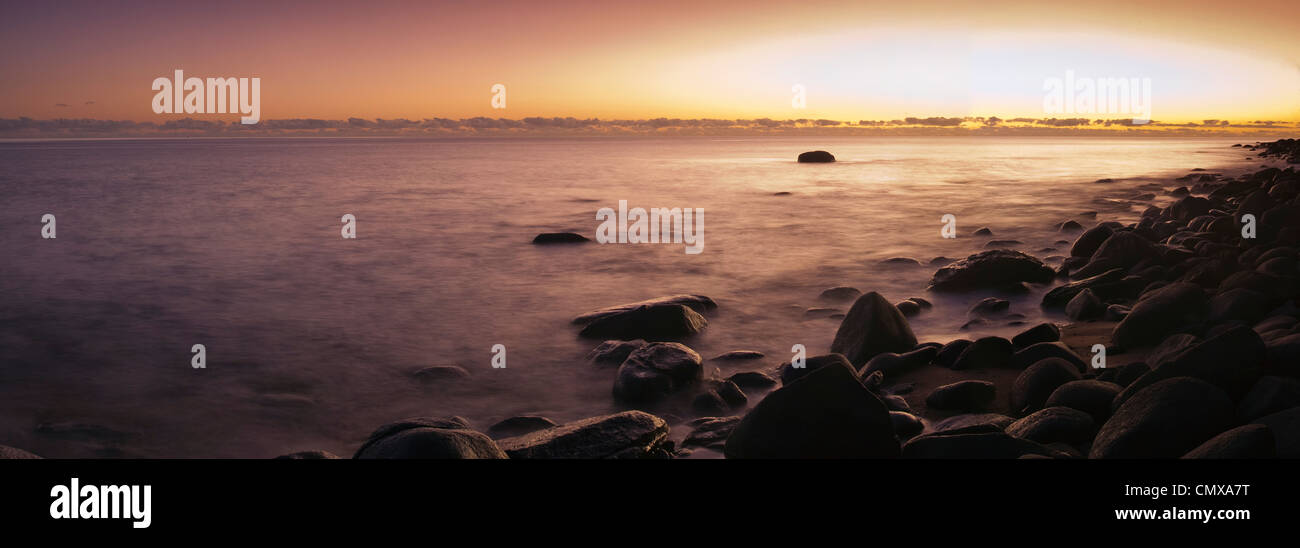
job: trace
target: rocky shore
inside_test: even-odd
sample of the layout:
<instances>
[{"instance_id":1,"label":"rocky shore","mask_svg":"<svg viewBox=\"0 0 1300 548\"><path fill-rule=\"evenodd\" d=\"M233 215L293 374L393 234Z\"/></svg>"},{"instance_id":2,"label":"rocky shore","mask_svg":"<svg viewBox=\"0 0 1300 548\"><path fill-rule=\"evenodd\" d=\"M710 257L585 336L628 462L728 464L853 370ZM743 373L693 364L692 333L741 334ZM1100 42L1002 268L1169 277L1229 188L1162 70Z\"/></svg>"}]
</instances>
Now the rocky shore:
<instances>
[{"instance_id":1,"label":"rocky shore","mask_svg":"<svg viewBox=\"0 0 1300 548\"><path fill-rule=\"evenodd\" d=\"M1168 191L1177 199L1166 207L1150 206L1136 223L1107 222L1061 227L1078 233L1059 268L1017 249L991 249L939 266L929 281L929 292L960 295L984 289L1019 292L1047 287L1040 306L1062 312L1074 323L1033 325L1014 336L919 342L906 318L932 306L920 295L894 304L870 288L828 287L817 299L849 303L827 353L769 368L723 376L714 364L765 360L764 354L742 348L706 359L685 343L712 327L708 317L719 305L703 295L676 295L600 309L575 317L572 327L594 346L583 366L609 370L610 397L626 411L560 424L541 416L518 416L478 428L463 417L416 417L380 426L357 449L352 458L676 458L704 450L742 458L1300 458L1300 175L1293 168L1268 167L1233 178L1193 172ZM1300 140L1240 145L1262 157L1300 163ZM973 315L1004 312L1005 300L972 298ZM0 458L31 458L31 453L0 445ZM339 457L320 450L281 456L296 459ZM542 234L535 243L573 242L577 239Z\"/></svg>"}]
</instances>

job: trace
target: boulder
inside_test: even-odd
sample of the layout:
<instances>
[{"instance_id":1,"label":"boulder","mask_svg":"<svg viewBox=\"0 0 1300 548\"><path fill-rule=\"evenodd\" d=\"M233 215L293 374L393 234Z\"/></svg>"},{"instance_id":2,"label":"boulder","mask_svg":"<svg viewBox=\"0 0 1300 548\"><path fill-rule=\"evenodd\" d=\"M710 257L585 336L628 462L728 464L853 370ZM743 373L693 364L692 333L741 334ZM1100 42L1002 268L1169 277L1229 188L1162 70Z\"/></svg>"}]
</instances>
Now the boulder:
<instances>
[{"instance_id":1,"label":"boulder","mask_svg":"<svg viewBox=\"0 0 1300 548\"><path fill-rule=\"evenodd\" d=\"M556 244L579 243L589 242L589 239L579 234L568 232L560 233L542 233L537 235L531 242L537 245Z\"/></svg>"},{"instance_id":2,"label":"boulder","mask_svg":"<svg viewBox=\"0 0 1300 548\"><path fill-rule=\"evenodd\" d=\"M1238 288L1222 292L1213 297L1209 302L1207 316L1207 322L1211 324L1218 324L1230 321L1241 321L1253 324L1264 318L1274 306L1271 298L1259 292L1243 288Z\"/></svg>"},{"instance_id":3,"label":"boulder","mask_svg":"<svg viewBox=\"0 0 1300 548\"><path fill-rule=\"evenodd\" d=\"M1070 363L1081 373L1088 371L1088 362L1076 354L1067 346L1063 343L1058 341L1033 344L1013 354L1011 358L1011 367L1017 369L1024 369L1044 359L1051 358L1056 358L1064 360Z\"/></svg>"},{"instance_id":4,"label":"boulder","mask_svg":"<svg viewBox=\"0 0 1300 548\"><path fill-rule=\"evenodd\" d=\"M1300 406L1300 379L1275 376L1263 376L1256 382L1238 404L1237 411L1237 418L1242 421L1250 421L1266 415L1294 407Z\"/></svg>"},{"instance_id":5,"label":"boulder","mask_svg":"<svg viewBox=\"0 0 1300 548\"><path fill-rule=\"evenodd\" d=\"M700 313L717 308L716 304L710 297L699 295L682 294L656 298L647 300L608 307L589 312L573 318L572 323L580 325L585 325L602 318L628 312L644 306L671 305L675 304L687 306Z\"/></svg>"},{"instance_id":6,"label":"boulder","mask_svg":"<svg viewBox=\"0 0 1300 548\"><path fill-rule=\"evenodd\" d=\"M1100 317L1106 312L1106 305L1089 289L1085 288L1067 303L1065 310L1066 316L1073 320L1080 321L1092 320Z\"/></svg>"},{"instance_id":7,"label":"boulder","mask_svg":"<svg viewBox=\"0 0 1300 548\"><path fill-rule=\"evenodd\" d=\"M580 336L591 338L665 340L678 339L699 333L707 326L707 320L688 306L677 304L663 304L661 305L645 305L627 311L604 316L592 321L581 330Z\"/></svg>"},{"instance_id":8,"label":"boulder","mask_svg":"<svg viewBox=\"0 0 1300 548\"><path fill-rule=\"evenodd\" d=\"M665 421L651 414L633 410L614 414L590 418L497 441L501 448L512 458L566 458L589 459L638 457L648 456L667 438L669 427Z\"/></svg>"},{"instance_id":9,"label":"boulder","mask_svg":"<svg viewBox=\"0 0 1300 548\"><path fill-rule=\"evenodd\" d=\"M1264 344L1256 332L1246 326L1237 326L1219 335L1186 349L1163 365L1143 375L1128 385L1117 397L1111 408L1116 408L1139 391L1162 380L1175 377L1193 377L1210 383L1225 391L1234 400L1240 399L1249 390L1259 377L1265 353Z\"/></svg>"},{"instance_id":10,"label":"boulder","mask_svg":"<svg viewBox=\"0 0 1300 548\"><path fill-rule=\"evenodd\" d=\"M961 458L959 459L1016 459L1028 454L1042 455L1052 457L1057 453L1039 444L1025 439L1014 437L1003 432L985 432L981 433L927 434L914 438L904 445L902 452L903 458L938 459Z\"/></svg>"},{"instance_id":11,"label":"boulder","mask_svg":"<svg viewBox=\"0 0 1300 548\"><path fill-rule=\"evenodd\" d=\"M721 450L726 441L740 421L741 417L709 417L700 419L692 423L694 429L681 444L685 447L700 446Z\"/></svg>"},{"instance_id":12,"label":"boulder","mask_svg":"<svg viewBox=\"0 0 1300 548\"><path fill-rule=\"evenodd\" d=\"M966 347L951 365L952 369L958 370L1006 367L1010 363L1014 350L1011 341L1001 337L991 336L977 339Z\"/></svg>"},{"instance_id":13,"label":"boulder","mask_svg":"<svg viewBox=\"0 0 1300 548\"><path fill-rule=\"evenodd\" d=\"M924 425L920 419L908 412L890 410L889 415L894 427L895 434L901 439L906 439L916 435L923 431Z\"/></svg>"},{"instance_id":14,"label":"boulder","mask_svg":"<svg viewBox=\"0 0 1300 548\"><path fill-rule=\"evenodd\" d=\"M1054 278L1055 272L1036 258L1017 251L1005 250L990 250L975 254L939 269L930 280L929 289L936 291L961 291L985 288L1003 288L1024 282L1041 283L1048 283Z\"/></svg>"},{"instance_id":15,"label":"boulder","mask_svg":"<svg viewBox=\"0 0 1300 548\"><path fill-rule=\"evenodd\" d=\"M940 420L932 424L933 431L937 433L942 432L971 431L975 430L992 431L1002 431L1015 420L1011 417L996 413L974 413L956 415Z\"/></svg>"},{"instance_id":16,"label":"boulder","mask_svg":"<svg viewBox=\"0 0 1300 548\"><path fill-rule=\"evenodd\" d=\"M851 366L841 363L826 366L809 373L802 378L771 393L752 408L728 438L724 452L727 458L886 458L899 456L899 445L888 410L878 397L861 384Z\"/></svg>"},{"instance_id":17,"label":"boulder","mask_svg":"<svg viewBox=\"0 0 1300 548\"><path fill-rule=\"evenodd\" d=\"M1260 459L1275 458L1277 454L1276 443L1273 434L1267 426L1260 424L1247 424L1221 433L1183 455L1182 459Z\"/></svg>"},{"instance_id":18,"label":"boulder","mask_svg":"<svg viewBox=\"0 0 1300 548\"><path fill-rule=\"evenodd\" d=\"M1115 327L1112 333L1112 341L1118 348L1129 349L1155 344L1181 328L1197 323L1204 319L1207 303L1205 292L1197 285L1184 282L1177 282L1158 289L1144 296L1132 309L1128 316Z\"/></svg>"},{"instance_id":19,"label":"boulder","mask_svg":"<svg viewBox=\"0 0 1300 548\"><path fill-rule=\"evenodd\" d=\"M926 404L929 408L946 410L970 412L984 410L996 397L996 387L992 382L976 380L966 380L937 387L930 393L926 400Z\"/></svg>"},{"instance_id":20,"label":"boulder","mask_svg":"<svg viewBox=\"0 0 1300 548\"><path fill-rule=\"evenodd\" d=\"M1103 225L1099 225L1084 232L1076 239L1071 248L1070 253L1072 257L1090 258L1099 247L1113 234L1113 230L1109 226Z\"/></svg>"},{"instance_id":21,"label":"boulder","mask_svg":"<svg viewBox=\"0 0 1300 548\"><path fill-rule=\"evenodd\" d=\"M353 457L359 459L503 459L507 457L492 439L481 433L471 430L422 427L400 429L379 439L372 439Z\"/></svg>"},{"instance_id":22,"label":"boulder","mask_svg":"<svg viewBox=\"0 0 1300 548\"><path fill-rule=\"evenodd\" d=\"M956 362L960 355L974 342L966 339L956 339L942 346L933 360L934 363L941 366L951 368Z\"/></svg>"},{"instance_id":23,"label":"boulder","mask_svg":"<svg viewBox=\"0 0 1300 548\"><path fill-rule=\"evenodd\" d=\"M844 355L853 366L862 366L870 359L883 352L904 353L916 346L917 341L906 319L898 309L877 292L869 292L859 297L852 306L840 325L831 346L831 352Z\"/></svg>"},{"instance_id":24,"label":"boulder","mask_svg":"<svg viewBox=\"0 0 1300 548\"><path fill-rule=\"evenodd\" d=\"M1125 285L1120 281L1125 277L1123 269L1116 268L1096 275L1053 288L1046 293L1042 300L1042 306L1049 308L1064 307L1079 293L1085 289L1091 289L1094 294L1103 294L1109 297L1116 296L1116 288L1120 288Z\"/></svg>"},{"instance_id":25,"label":"boulder","mask_svg":"<svg viewBox=\"0 0 1300 548\"><path fill-rule=\"evenodd\" d=\"M998 315L1008 311L1010 307L1010 302L1004 299L989 297L982 300L972 307L970 314L978 316L989 316Z\"/></svg>"},{"instance_id":26,"label":"boulder","mask_svg":"<svg viewBox=\"0 0 1300 548\"><path fill-rule=\"evenodd\" d=\"M1112 409L1111 405L1117 395L1122 391L1122 387L1116 383L1091 379L1068 381L1054 390L1044 403L1044 408L1057 407L1067 407L1089 414L1097 425L1103 424L1110 417Z\"/></svg>"},{"instance_id":27,"label":"boulder","mask_svg":"<svg viewBox=\"0 0 1300 548\"><path fill-rule=\"evenodd\" d=\"M769 388L776 385L778 381L766 373L756 371L752 372L743 372L735 373L726 379L743 389L762 389Z\"/></svg>"},{"instance_id":28,"label":"boulder","mask_svg":"<svg viewBox=\"0 0 1300 548\"><path fill-rule=\"evenodd\" d=\"M809 373L819 369L828 365L837 365L841 364L853 367L844 356L840 354L827 354L818 356L808 357L805 359L803 368L795 368L791 362L782 363L778 368L779 377L783 385L789 384Z\"/></svg>"},{"instance_id":29,"label":"boulder","mask_svg":"<svg viewBox=\"0 0 1300 548\"><path fill-rule=\"evenodd\" d=\"M1075 364L1059 358L1045 358L1029 366L1014 381L1010 397L1010 408L1014 414L1026 415L1043 408L1046 401L1056 389L1067 383L1082 378Z\"/></svg>"},{"instance_id":30,"label":"boulder","mask_svg":"<svg viewBox=\"0 0 1300 548\"><path fill-rule=\"evenodd\" d=\"M1178 458L1232 426L1233 406L1230 397L1220 389L1201 380L1187 377L1176 377L1163 380L1147 387L1125 402L1101 428L1090 449L1089 458Z\"/></svg>"},{"instance_id":31,"label":"boulder","mask_svg":"<svg viewBox=\"0 0 1300 548\"><path fill-rule=\"evenodd\" d=\"M736 350L734 351L730 351L714 357L709 360L714 361L738 361L760 359L766 356L761 352L749 350Z\"/></svg>"},{"instance_id":32,"label":"boulder","mask_svg":"<svg viewBox=\"0 0 1300 548\"><path fill-rule=\"evenodd\" d=\"M311 450L298 452L282 455L275 457L276 460L337 460L342 458L337 455L324 450Z\"/></svg>"},{"instance_id":33,"label":"boulder","mask_svg":"<svg viewBox=\"0 0 1300 548\"><path fill-rule=\"evenodd\" d=\"M818 150L799 154L797 160L800 163L828 163L835 162L835 157L827 151Z\"/></svg>"},{"instance_id":34,"label":"boulder","mask_svg":"<svg viewBox=\"0 0 1300 548\"><path fill-rule=\"evenodd\" d=\"M1029 440L1044 444L1060 442L1068 444L1082 444L1090 441L1097 431L1097 424L1088 413L1068 407L1046 407L1014 422L1006 428L1006 433L1012 436Z\"/></svg>"},{"instance_id":35,"label":"boulder","mask_svg":"<svg viewBox=\"0 0 1300 548\"><path fill-rule=\"evenodd\" d=\"M1090 277L1117 268L1129 269L1143 260L1152 256L1155 252L1156 245L1133 231L1115 232L1105 240L1090 257L1088 263L1073 274L1078 277Z\"/></svg>"},{"instance_id":36,"label":"boulder","mask_svg":"<svg viewBox=\"0 0 1300 548\"><path fill-rule=\"evenodd\" d=\"M861 291L853 287L841 286L823 290L819 296L820 299L839 302L852 300L857 298L861 295Z\"/></svg>"},{"instance_id":37,"label":"boulder","mask_svg":"<svg viewBox=\"0 0 1300 548\"><path fill-rule=\"evenodd\" d=\"M614 397L622 402L637 403L654 402L701 379L703 370L701 357L690 348L678 343L651 343L631 353L618 370L613 390Z\"/></svg>"},{"instance_id":38,"label":"boulder","mask_svg":"<svg viewBox=\"0 0 1300 548\"><path fill-rule=\"evenodd\" d=\"M1031 345L1042 342L1052 342L1059 341L1061 335L1059 327L1053 323L1041 323L1016 335L1011 339L1012 345L1017 349L1022 349Z\"/></svg>"},{"instance_id":39,"label":"boulder","mask_svg":"<svg viewBox=\"0 0 1300 548\"><path fill-rule=\"evenodd\" d=\"M0 445L0 460L36 459L41 459L42 457L30 452L20 449L8 446Z\"/></svg>"},{"instance_id":40,"label":"boulder","mask_svg":"<svg viewBox=\"0 0 1300 548\"><path fill-rule=\"evenodd\" d=\"M1291 459L1300 458L1300 407L1295 407L1274 413L1253 420L1251 424L1262 424L1268 426L1273 433L1276 443L1277 457Z\"/></svg>"},{"instance_id":41,"label":"boulder","mask_svg":"<svg viewBox=\"0 0 1300 548\"><path fill-rule=\"evenodd\" d=\"M507 418L492 425L488 430L488 434L494 438L514 437L557 426L555 422L545 417L529 415L525 415Z\"/></svg>"},{"instance_id":42,"label":"boulder","mask_svg":"<svg viewBox=\"0 0 1300 548\"><path fill-rule=\"evenodd\" d=\"M644 340L638 339L630 341L609 340L600 344L587 355L587 360L599 366L620 366L632 352L649 344Z\"/></svg>"}]
</instances>

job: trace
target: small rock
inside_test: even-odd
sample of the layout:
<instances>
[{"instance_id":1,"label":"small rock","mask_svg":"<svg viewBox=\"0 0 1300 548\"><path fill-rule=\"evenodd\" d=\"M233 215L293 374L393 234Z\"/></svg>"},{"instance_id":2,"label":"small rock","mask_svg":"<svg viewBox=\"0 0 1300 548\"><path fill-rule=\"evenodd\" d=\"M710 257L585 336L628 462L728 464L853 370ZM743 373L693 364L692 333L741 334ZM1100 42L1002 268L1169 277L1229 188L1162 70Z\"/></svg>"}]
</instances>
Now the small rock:
<instances>
[{"instance_id":1,"label":"small rock","mask_svg":"<svg viewBox=\"0 0 1300 548\"><path fill-rule=\"evenodd\" d=\"M531 242L536 245L555 244L580 243L590 242L589 239L579 234L567 232L561 233L543 233L536 236Z\"/></svg>"}]
</instances>

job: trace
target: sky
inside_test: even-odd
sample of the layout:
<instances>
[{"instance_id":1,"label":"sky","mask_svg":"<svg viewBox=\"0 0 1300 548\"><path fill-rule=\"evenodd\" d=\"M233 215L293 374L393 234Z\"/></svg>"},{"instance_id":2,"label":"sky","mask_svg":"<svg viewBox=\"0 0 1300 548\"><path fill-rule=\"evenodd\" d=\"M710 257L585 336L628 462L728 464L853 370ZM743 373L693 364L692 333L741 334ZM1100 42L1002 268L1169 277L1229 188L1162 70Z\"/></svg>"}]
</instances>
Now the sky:
<instances>
[{"instance_id":1,"label":"sky","mask_svg":"<svg viewBox=\"0 0 1300 548\"><path fill-rule=\"evenodd\" d=\"M1054 78L1149 80L1151 117L1163 121L1198 121L1208 119L1300 121L1300 2L1292 0L1244 2L1034 1L835 1L761 2L651 1L253 2L219 2L5 2L0 9L0 118L82 118L154 122L186 117L153 113L151 82L182 68L188 77L260 77L262 119L522 118L532 116L616 119L681 118L740 118L878 120L937 116L1070 117L1044 108L1046 82ZM507 108L494 110L492 86L503 83Z\"/></svg>"}]
</instances>

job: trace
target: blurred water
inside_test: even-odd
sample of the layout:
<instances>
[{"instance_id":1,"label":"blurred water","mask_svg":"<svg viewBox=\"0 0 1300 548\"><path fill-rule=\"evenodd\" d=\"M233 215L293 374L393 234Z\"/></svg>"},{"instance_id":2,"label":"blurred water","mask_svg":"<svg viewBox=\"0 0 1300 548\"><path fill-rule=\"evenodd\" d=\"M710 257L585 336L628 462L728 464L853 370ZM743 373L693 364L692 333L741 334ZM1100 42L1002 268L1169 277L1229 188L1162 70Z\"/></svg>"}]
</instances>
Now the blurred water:
<instances>
[{"instance_id":1,"label":"blurred water","mask_svg":"<svg viewBox=\"0 0 1300 548\"><path fill-rule=\"evenodd\" d=\"M705 334L688 343L704 357L739 348L766 351L768 359L723 370L770 368L787 359L795 342L818 354L827 350L839 320L802 318L822 289L843 284L880 292L892 300L925 295L937 306L912 321L919 338L938 341L1023 329L1001 321L970 331L959 330L979 293L944 298L923 293L935 256L962 257L982 249L987 238L969 237L982 226L1039 258L1069 253L1053 225L1098 210L1098 220L1132 221L1146 204L1124 201L1146 185L1177 186L1168 180L1194 167L1225 171L1258 165L1225 140L903 138L484 140L346 139L149 140L0 143L0 442L51 456L267 457L292 451L323 449L346 455L378 424L413 415L463 415L481 429L516 413L542 414L561 422L619 410L610 394L614 370L596 370L582 359L597 342L578 339L569 319L590 309L673 293L705 293L720 302ZM535 246L528 242L540 231L574 231L594 236L596 210L623 200L635 207L692 207L705 209L704 253L688 256L680 245ZM472 372L469 379L429 385L411 379L412 369L456 363ZM1028 323L1042 318L1036 293L1009 298ZM797 153L830 149L841 161L826 165L796 164ZM340 239L340 217L349 212L358 218L358 240ZM508 368L492 370L490 348L499 342L508 348ZM957 216L959 239L940 239L941 215ZM57 215L57 240L39 238L43 213ZM208 369L190 368L190 347L206 344ZM890 257L916 257L922 266L881 266ZM37 423L90 424L36 432Z\"/></svg>"}]
</instances>

